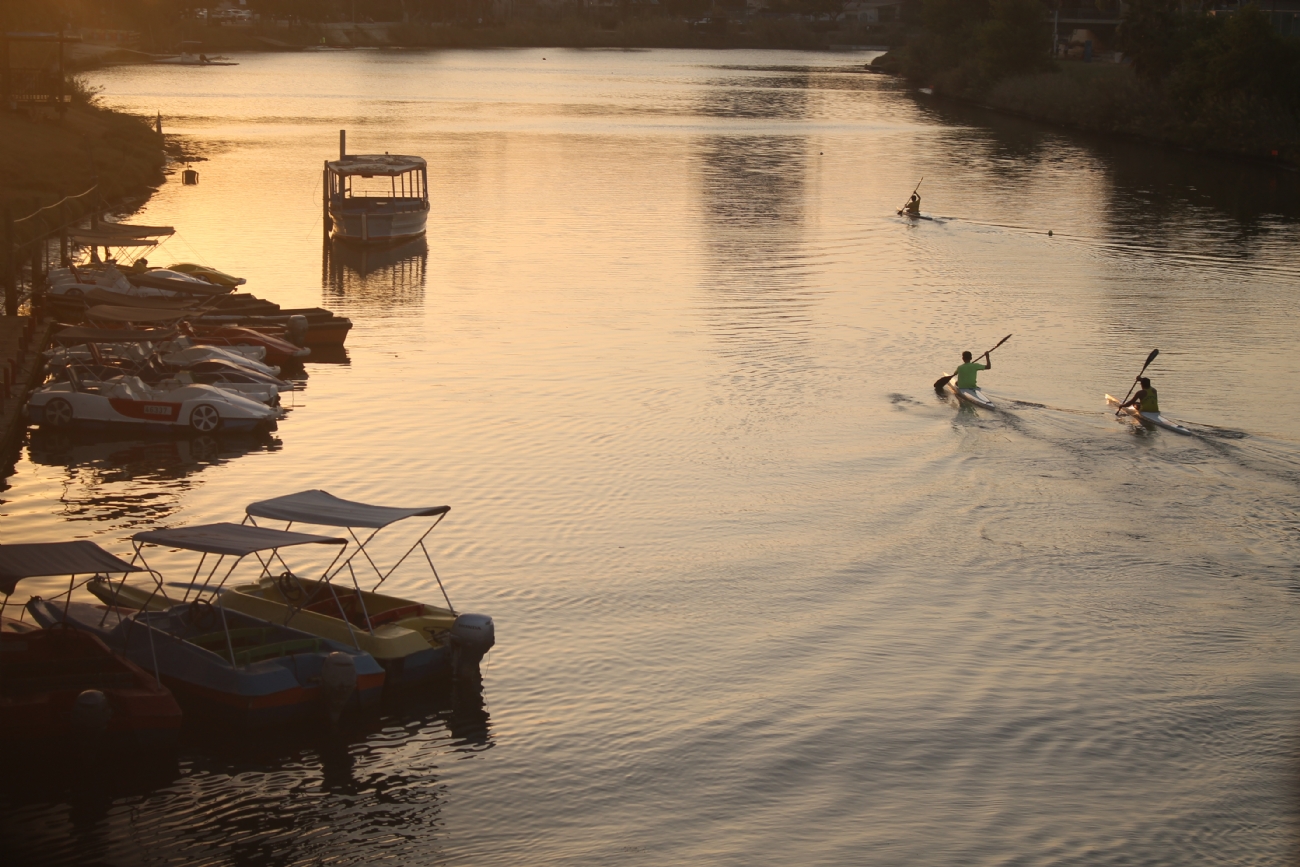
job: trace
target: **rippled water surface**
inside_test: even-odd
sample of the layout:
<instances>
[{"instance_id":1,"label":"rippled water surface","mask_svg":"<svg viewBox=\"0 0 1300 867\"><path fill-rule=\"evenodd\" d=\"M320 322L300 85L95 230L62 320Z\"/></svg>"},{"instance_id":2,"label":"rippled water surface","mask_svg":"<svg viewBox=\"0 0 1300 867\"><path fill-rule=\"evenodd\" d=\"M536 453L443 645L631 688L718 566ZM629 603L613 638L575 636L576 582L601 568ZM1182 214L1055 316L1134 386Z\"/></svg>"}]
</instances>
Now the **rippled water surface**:
<instances>
[{"instance_id":1,"label":"rippled water surface","mask_svg":"<svg viewBox=\"0 0 1300 867\"><path fill-rule=\"evenodd\" d=\"M338 738L286 731L253 746L190 732L180 754L147 773L7 776L0 829L23 863L392 864L1288 864L1297 856L1300 557L1300 350L1300 193L1295 174L1069 133L923 100L860 70L865 54L534 51L254 54L227 68L120 68L94 74L107 103L154 115L205 150L197 188L168 182L137 217L180 230L150 261L201 261L249 278L249 289L288 306L324 305L355 320L346 363L315 363L275 436L102 443L34 437L4 490L0 541L90 538L120 554L138 529L240 518L246 502L312 487L371 502L453 507L431 538L453 602L498 622L482 688L407 699ZM335 155L340 127L353 150L426 156L434 198L426 243L375 254L325 249L320 226L320 164ZM1136 429L1105 411L1103 393L1123 394L1151 348L1162 405L1198 435ZM930 389L964 348L979 352L1010 333L982 382L1000 410L962 408ZM438 588L413 569L391 580L398 592L436 600ZM926 222L893 216L920 177ZM58 582L28 581L19 594L57 592Z\"/></svg>"}]
</instances>

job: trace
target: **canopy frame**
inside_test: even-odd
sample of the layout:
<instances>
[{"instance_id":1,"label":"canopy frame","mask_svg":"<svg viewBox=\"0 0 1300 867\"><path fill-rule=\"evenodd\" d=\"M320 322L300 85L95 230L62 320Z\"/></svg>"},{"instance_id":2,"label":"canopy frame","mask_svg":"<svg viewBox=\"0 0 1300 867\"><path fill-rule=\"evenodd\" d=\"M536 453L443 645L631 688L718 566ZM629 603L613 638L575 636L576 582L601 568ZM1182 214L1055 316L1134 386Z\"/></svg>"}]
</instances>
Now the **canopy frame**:
<instances>
[{"instance_id":1,"label":"canopy frame","mask_svg":"<svg viewBox=\"0 0 1300 867\"><path fill-rule=\"evenodd\" d=\"M314 536L300 533L278 532L269 528L260 528L263 541L245 545L246 550L235 549L223 551L213 544L206 545L194 538L184 538L185 531L221 530L237 538L245 524L222 523L169 530L142 531L131 537L135 553L132 564L138 561L148 566L143 550L148 546L173 547L200 553L189 583L184 584L185 592L180 602L194 604L209 594L215 599L231 660L236 658L222 597L226 584L240 564L251 554L261 567L257 580L270 576L269 567L277 559L284 565L278 549L303 544L332 544L340 547L324 573L328 574L346 550L347 540L340 537ZM161 592L164 598L168 598L158 572L149 566L148 570L155 578L155 587L148 602ZM349 622L348 629L354 648L361 650L359 640ZM212 580L218 576L227 557L233 558L215 585ZM344 603L330 590L342 615ZM210 555L215 557L205 576L204 569ZM298 612L291 607L285 625ZM264 561L262 552L272 552Z\"/></svg>"},{"instance_id":2,"label":"canopy frame","mask_svg":"<svg viewBox=\"0 0 1300 867\"><path fill-rule=\"evenodd\" d=\"M286 521L286 531L295 523L345 528L357 547L333 571L326 574L325 581L329 582L346 568L350 575L368 625L369 617L353 562L359 555L363 557L379 579L370 589L373 594L417 548L421 550L451 614L456 612L425 543L426 538L450 511L450 506L410 508L380 506L340 499L322 490L310 490L265 501L254 502L247 507L244 521L258 527L257 518ZM379 533L391 525L412 517L433 517L433 521L394 563L386 571L377 564L367 548ZM310 507L293 508L292 501L296 498L310 498L323 499L328 498L331 506L338 506L341 512L333 515L310 511ZM368 527L372 530L363 541L354 530L360 527ZM356 513L350 520L341 510L352 507ZM372 514L368 521L359 516L367 511ZM390 512L386 516L379 512Z\"/></svg>"}]
</instances>

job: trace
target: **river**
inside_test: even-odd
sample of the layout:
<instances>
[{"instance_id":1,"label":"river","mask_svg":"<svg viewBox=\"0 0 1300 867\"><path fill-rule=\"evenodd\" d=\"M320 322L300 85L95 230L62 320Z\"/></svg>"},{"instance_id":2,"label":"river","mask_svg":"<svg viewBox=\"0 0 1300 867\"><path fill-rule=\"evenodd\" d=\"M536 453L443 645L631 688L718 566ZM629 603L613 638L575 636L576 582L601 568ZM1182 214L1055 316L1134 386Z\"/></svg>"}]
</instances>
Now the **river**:
<instances>
[{"instance_id":1,"label":"river","mask_svg":"<svg viewBox=\"0 0 1300 867\"><path fill-rule=\"evenodd\" d=\"M99 444L35 437L4 484L0 542L89 538L122 555L138 529L240 519L246 502L310 488L380 504L452 506L429 541L454 604L493 615L499 636L478 689L402 702L336 741L283 732L252 745L189 737L174 765L140 779L7 778L0 827L16 864L830 865L1293 864L1297 853L1297 755L1300 751L1300 406L1290 389L1300 371L1300 182L1282 170L1078 134L931 100L862 70L870 53L523 50L242 54L231 68L120 67L91 74L106 104L150 115L203 150L197 187L168 181L134 219L179 228L151 262L199 261L248 278L248 289L287 306L323 305L355 320L346 363L314 363L274 436ZM426 240L386 256L333 251L321 241L320 173L345 127L351 152L411 153L428 158L433 201ZM1107 411L1103 393L1124 394L1151 349L1163 409L1196 435L1138 428ZM965 349L980 353L1011 333L979 380L1000 408L975 411L931 389ZM410 570L389 586L433 602L437 586ZM920 179L925 221L894 215ZM58 593L60 581L32 581L18 595Z\"/></svg>"}]
</instances>

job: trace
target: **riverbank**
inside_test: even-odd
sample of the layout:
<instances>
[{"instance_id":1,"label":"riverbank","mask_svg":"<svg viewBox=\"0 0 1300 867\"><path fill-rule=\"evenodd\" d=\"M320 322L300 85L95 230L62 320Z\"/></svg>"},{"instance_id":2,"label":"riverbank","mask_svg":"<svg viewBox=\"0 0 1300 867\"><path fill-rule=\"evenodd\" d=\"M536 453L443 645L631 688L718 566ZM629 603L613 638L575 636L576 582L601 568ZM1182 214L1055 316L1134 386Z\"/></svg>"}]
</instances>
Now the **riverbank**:
<instances>
[{"instance_id":1,"label":"riverbank","mask_svg":"<svg viewBox=\"0 0 1300 867\"><path fill-rule=\"evenodd\" d=\"M1061 125L1079 130L1135 138L1200 152L1238 157L1291 166L1300 166L1300 124L1291 116L1244 97L1216 102L1209 111L1193 115L1181 111L1159 84L1140 79L1131 66L1116 63L1061 61L1054 71L1004 77L983 93L972 93L932 83L927 87L933 94L1028 119ZM887 53L872 63L875 69L901 75L896 57Z\"/></svg>"},{"instance_id":2,"label":"riverbank","mask_svg":"<svg viewBox=\"0 0 1300 867\"><path fill-rule=\"evenodd\" d=\"M873 25L806 21L795 17L696 21L669 17L648 16L603 20L591 17L567 17L550 20L522 20L486 25L446 22L269 22L247 25L182 27L151 34L150 51L164 53L184 40L199 45L206 54L237 51L296 50L313 47L502 48L686 48L709 49L759 48L824 49L835 46L890 45L902 37L898 24ZM87 60L82 66L103 62L130 62L132 56L120 53Z\"/></svg>"},{"instance_id":3,"label":"riverbank","mask_svg":"<svg viewBox=\"0 0 1300 867\"><path fill-rule=\"evenodd\" d=\"M147 197L163 180L167 158L163 141L149 119L103 108L84 100L73 104L61 115L51 112L6 114L4 136L0 136L0 206L8 207L13 217L21 217L64 196L83 192L98 183L100 203Z\"/></svg>"}]
</instances>

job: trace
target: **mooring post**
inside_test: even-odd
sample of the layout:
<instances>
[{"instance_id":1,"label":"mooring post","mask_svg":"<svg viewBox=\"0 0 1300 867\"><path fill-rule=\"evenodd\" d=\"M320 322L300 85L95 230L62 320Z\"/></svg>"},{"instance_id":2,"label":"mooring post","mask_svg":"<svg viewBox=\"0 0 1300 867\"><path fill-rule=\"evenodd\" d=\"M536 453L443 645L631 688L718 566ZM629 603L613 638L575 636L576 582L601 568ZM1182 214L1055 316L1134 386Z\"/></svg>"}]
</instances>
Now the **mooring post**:
<instances>
[{"instance_id":1,"label":"mooring post","mask_svg":"<svg viewBox=\"0 0 1300 867\"><path fill-rule=\"evenodd\" d=\"M324 235L327 240L330 234L331 224L329 211L330 193L330 174L328 168L328 161L325 161L323 172L322 184L323 194L322 207Z\"/></svg>"},{"instance_id":2,"label":"mooring post","mask_svg":"<svg viewBox=\"0 0 1300 867\"><path fill-rule=\"evenodd\" d=\"M159 110L156 117L156 131L159 136L163 135L162 129L161 114Z\"/></svg>"},{"instance_id":3,"label":"mooring post","mask_svg":"<svg viewBox=\"0 0 1300 867\"><path fill-rule=\"evenodd\" d=\"M58 189L59 203L57 218L59 222L59 262L62 267L67 267L70 263L68 252L67 214L68 208L66 192L62 189Z\"/></svg>"}]
</instances>

